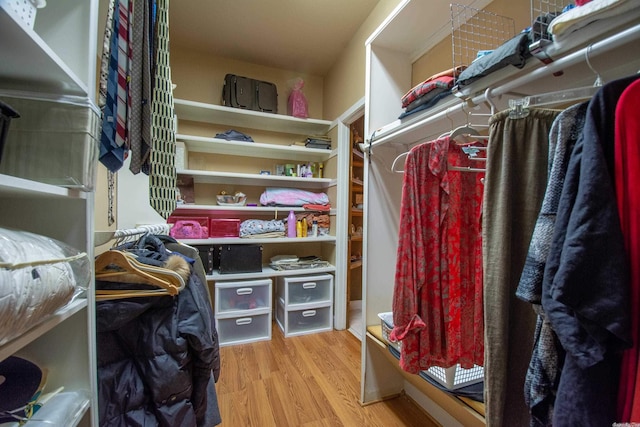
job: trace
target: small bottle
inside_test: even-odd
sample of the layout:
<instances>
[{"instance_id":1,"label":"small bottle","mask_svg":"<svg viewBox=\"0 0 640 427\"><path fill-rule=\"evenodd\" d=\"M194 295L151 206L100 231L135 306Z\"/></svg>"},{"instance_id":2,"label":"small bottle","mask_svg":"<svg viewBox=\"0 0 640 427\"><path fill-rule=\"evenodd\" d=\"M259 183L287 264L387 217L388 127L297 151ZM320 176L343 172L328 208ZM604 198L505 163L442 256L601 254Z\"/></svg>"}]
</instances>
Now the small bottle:
<instances>
[{"instance_id":1,"label":"small bottle","mask_svg":"<svg viewBox=\"0 0 640 427\"><path fill-rule=\"evenodd\" d=\"M306 218L303 218L302 221L302 233L301 237L307 237L308 229L308 224Z\"/></svg>"},{"instance_id":2,"label":"small bottle","mask_svg":"<svg viewBox=\"0 0 640 427\"><path fill-rule=\"evenodd\" d=\"M323 164L324 163L320 162L318 168L318 176L319 178L323 178Z\"/></svg>"},{"instance_id":3,"label":"small bottle","mask_svg":"<svg viewBox=\"0 0 640 427\"><path fill-rule=\"evenodd\" d=\"M316 219L313 219L312 224L312 230L311 237L318 237L318 223Z\"/></svg>"},{"instance_id":4,"label":"small bottle","mask_svg":"<svg viewBox=\"0 0 640 427\"><path fill-rule=\"evenodd\" d=\"M295 214L293 210L291 210L288 216L287 221L287 226L288 228L287 237L296 237L297 228L296 230L296 218Z\"/></svg>"},{"instance_id":5,"label":"small bottle","mask_svg":"<svg viewBox=\"0 0 640 427\"><path fill-rule=\"evenodd\" d=\"M298 237L302 237L302 221L297 221L296 236Z\"/></svg>"}]
</instances>

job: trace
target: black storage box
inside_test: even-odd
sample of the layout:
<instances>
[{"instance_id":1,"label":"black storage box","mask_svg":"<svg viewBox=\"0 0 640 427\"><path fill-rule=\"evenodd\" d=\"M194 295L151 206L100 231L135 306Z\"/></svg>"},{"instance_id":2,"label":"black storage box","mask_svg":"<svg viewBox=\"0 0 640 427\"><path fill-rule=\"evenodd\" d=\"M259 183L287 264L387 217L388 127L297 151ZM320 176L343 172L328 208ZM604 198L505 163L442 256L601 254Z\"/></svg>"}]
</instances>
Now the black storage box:
<instances>
[{"instance_id":1,"label":"black storage box","mask_svg":"<svg viewBox=\"0 0 640 427\"><path fill-rule=\"evenodd\" d=\"M219 247L216 245L191 245L197 249L206 273L208 275L212 274L218 270L220 261L219 252Z\"/></svg>"},{"instance_id":2,"label":"black storage box","mask_svg":"<svg viewBox=\"0 0 640 427\"><path fill-rule=\"evenodd\" d=\"M235 245L218 245L219 265L219 273L224 274L262 272L262 246L254 244L237 244Z\"/></svg>"},{"instance_id":3,"label":"black storage box","mask_svg":"<svg viewBox=\"0 0 640 427\"><path fill-rule=\"evenodd\" d=\"M21 116L12 107L5 103L0 100L0 162L2 158L2 154L4 147L5 140L8 133L10 122L12 118L18 118Z\"/></svg>"}]
</instances>

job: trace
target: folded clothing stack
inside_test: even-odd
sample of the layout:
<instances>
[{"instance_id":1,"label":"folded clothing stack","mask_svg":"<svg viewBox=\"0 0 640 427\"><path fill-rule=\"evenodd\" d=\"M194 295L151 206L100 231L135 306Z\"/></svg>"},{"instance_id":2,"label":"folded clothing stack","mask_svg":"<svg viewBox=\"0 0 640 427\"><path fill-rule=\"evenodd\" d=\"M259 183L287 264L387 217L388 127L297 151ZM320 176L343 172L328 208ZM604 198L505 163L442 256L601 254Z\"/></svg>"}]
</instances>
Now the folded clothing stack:
<instances>
[{"instance_id":1,"label":"folded clothing stack","mask_svg":"<svg viewBox=\"0 0 640 427\"><path fill-rule=\"evenodd\" d=\"M400 119L416 112L432 107L442 99L451 94L451 88L455 85L456 77L467 67L463 66L459 66L440 72L431 76L411 89L401 98L402 106L406 111L399 116Z\"/></svg>"}]
</instances>

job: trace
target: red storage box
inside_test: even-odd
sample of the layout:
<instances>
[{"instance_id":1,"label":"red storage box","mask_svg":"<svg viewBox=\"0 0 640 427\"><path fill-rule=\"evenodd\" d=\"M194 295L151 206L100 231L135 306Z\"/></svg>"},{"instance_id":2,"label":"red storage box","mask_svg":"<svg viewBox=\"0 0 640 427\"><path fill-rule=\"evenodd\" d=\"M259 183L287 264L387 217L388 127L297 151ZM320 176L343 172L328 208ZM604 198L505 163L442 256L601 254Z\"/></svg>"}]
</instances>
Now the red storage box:
<instances>
[{"instance_id":1,"label":"red storage box","mask_svg":"<svg viewBox=\"0 0 640 427\"><path fill-rule=\"evenodd\" d=\"M177 239L205 239L209 237L209 218L205 217L177 217L170 216L166 222L174 224L170 231L170 236L171 236Z\"/></svg>"},{"instance_id":2,"label":"red storage box","mask_svg":"<svg viewBox=\"0 0 640 427\"><path fill-rule=\"evenodd\" d=\"M209 228L209 237L239 237L240 223L241 223L240 219L229 219L211 218Z\"/></svg>"}]
</instances>

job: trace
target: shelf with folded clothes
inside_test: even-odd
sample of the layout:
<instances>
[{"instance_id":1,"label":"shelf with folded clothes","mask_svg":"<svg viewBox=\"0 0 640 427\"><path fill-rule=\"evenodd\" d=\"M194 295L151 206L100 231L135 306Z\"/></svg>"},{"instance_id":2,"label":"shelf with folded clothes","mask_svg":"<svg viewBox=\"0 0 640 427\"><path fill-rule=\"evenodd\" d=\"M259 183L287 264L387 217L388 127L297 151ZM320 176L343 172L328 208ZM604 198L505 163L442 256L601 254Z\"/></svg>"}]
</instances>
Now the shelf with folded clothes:
<instances>
[{"instance_id":1,"label":"shelf with folded clothes","mask_svg":"<svg viewBox=\"0 0 640 427\"><path fill-rule=\"evenodd\" d=\"M204 205L186 204L184 205L178 205L174 214L179 215L192 214L196 216L201 213L214 212L220 214L229 214L245 216L260 215L285 215L292 210L296 213L315 211L314 209L307 209L303 207L273 206L232 206L210 205ZM331 216L336 216L336 209L330 209L325 212Z\"/></svg>"},{"instance_id":2,"label":"shelf with folded clothes","mask_svg":"<svg viewBox=\"0 0 640 427\"><path fill-rule=\"evenodd\" d=\"M373 102L398 103L396 108L386 108L371 120L366 148L372 149L376 146L388 143L408 145L434 138L446 130L452 130L454 120L459 125L468 119L470 111L483 114L508 108L508 99L555 90L559 87L571 88L591 86L599 75L605 82L635 73L640 66L640 58L629 54L640 35L640 12L637 8L624 14L602 19L580 28L564 36L561 42L553 41L535 55L547 55L547 64L533 56L523 41L527 39L526 33L519 33L499 47L505 49L514 44L520 48L526 48L526 52L517 54L520 59L517 67L510 63L500 67L490 67L486 64L492 55L481 57L477 67L466 68L453 90L454 96L446 98L430 108L399 119L401 105L395 100L387 98ZM392 66L383 62L377 66L381 69ZM465 75L479 67L478 74ZM396 88L398 98L402 95ZM461 79L467 80L461 85Z\"/></svg>"},{"instance_id":3,"label":"shelf with folded clothes","mask_svg":"<svg viewBox=\"0 0 640 427\"><path fill-rule=\"evenodd\" d=\"M176 134L176 140L184 142L189 152L210 153L249 157L260 157L274 159L279 159L297 161L325 161L335 154L333 150L314 148L308 148L303 146L293 145L284 145L258 142L236 141L231 141L213 137L206 137L182 134Z\"/></svg>"},{"instance_id":4,"label":"shelf with folded clothes","mask_svg":"<svg viewBox=\"0 0 640 427\"><path fill-rule=\"evenodd\" d=\"M215 238L193 239L181 239L179 240L185 243L191 245L222 244L274 244L278 243L293 244L317 243L328 242L336 242L336 236L324 235L326 236L310 237L295 237L291 238L287 237L266 237L262 238L258 237L223 237Z\"/></svg>"}]
</instances>

